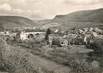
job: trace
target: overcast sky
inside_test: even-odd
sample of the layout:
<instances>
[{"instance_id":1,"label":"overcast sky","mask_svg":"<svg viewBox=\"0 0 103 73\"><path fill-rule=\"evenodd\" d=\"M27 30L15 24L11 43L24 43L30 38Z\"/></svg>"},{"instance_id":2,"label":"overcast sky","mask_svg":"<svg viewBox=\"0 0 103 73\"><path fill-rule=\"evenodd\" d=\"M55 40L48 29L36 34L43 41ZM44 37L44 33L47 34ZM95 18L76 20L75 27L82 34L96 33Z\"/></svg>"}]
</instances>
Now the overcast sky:
<instances>
[{"instance_id":1,"label":"overcast sky","mask_svg":"<svg viewBox=\"0 0 103 73\"><path fill-rule=\"evenodd\" d=\"M74 11L83 10L93 9L102 8L103 6L103 0L0 0L0 14L3 15L20 15L30 17L39 19L44 18L52 18L56 15L62 14L66 14Z\"/></svg>"}]
</instances>

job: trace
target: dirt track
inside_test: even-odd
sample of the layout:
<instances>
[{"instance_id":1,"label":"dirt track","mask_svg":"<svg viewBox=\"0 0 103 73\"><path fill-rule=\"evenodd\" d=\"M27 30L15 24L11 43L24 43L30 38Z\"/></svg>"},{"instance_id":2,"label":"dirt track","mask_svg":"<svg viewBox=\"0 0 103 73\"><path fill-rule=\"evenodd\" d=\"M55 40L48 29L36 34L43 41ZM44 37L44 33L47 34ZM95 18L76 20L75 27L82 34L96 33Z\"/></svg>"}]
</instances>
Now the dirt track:
<instances>
[{"instance_id":1,"label":"dirt track","mask_svg":"<svg viewBox=\"0 0 103 73\"><path fill-rule=\"evenodd\" d=\"M57 71L59 73L68 73L70 70L70 68L56 63L54 62L41 57L34 55L32 59L33 62L34 60L33 65L36 65L37 67L41 67L46 69L50 71Z\"/></svg>"}]
</instances>

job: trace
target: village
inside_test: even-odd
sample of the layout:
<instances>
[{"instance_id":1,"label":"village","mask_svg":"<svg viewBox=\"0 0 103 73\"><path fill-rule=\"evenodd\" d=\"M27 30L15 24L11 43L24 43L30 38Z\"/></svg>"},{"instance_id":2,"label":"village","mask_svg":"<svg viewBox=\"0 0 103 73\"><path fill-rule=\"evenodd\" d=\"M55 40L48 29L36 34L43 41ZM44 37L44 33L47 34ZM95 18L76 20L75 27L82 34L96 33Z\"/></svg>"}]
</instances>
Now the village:
<instances>
[{"instance_id":1,"label":"village","mask_svg":"<svg viewBox=\"0 0 103 73\"><path fill-rule=\"evenodd\" d=\"M30 41L28 42L32 41L36 41L40 42L44 41L46 42L45 45L49 45L49 47L52 47L54 45L60 47L62 47L70 45L86 45L92 43L94 38L96 38L103 39L103 30L98 28L99 27L91 27L89 28L75 29L68 31L60 31L60 29L56 29L58 28L51 30L53 29L49 28L45 30L37 30L38 28L35 30L24 30L16 32L8 31L0 32L0 35L3 36L7 37L6 39L10 40L14 40L18 42L21 42Z\"/></svg>"}]
</instances>

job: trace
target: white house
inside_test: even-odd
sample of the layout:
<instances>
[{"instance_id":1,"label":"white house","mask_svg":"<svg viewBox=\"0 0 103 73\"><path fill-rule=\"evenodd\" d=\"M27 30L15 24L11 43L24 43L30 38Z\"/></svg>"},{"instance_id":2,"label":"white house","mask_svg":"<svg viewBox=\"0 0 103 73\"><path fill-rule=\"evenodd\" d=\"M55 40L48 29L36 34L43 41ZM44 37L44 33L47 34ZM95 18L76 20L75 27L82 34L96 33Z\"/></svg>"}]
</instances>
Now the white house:
<instances>
[{"instance_id":1,"label":"white house","mask_svg":"<svg viewBox=\"0 0 103 73\"><path fill-rule=\"evenodd\" d=\"M42 36L45 35L45 32L26 32L22 31L20 34L20 39L23 40L28 40L29 39L28 36L29 34L33 34L35 39L36 37L37 39L37 35L39 39L40 37L38 35Z\"/></svg>"},{"instance_id":2,"label":"white house","mask_svg":"<svg viewBox=\"0 0 103 73\"><path fill-rule=\"evenodd\" d=\"M27 36L29 35L24 32L21 32L20 35L20 39L23 40L27 40L29 38Z\"/></svg>"},{"instance_id":3,"label":"white house","mask_svg":"<svg viewBox=\"0 0 103 73\"><path fill-rule=\"evenodd\" d=\"M103 30L100 29L96 27L95 30L97 33L103 33Z\"/></svg>"}]
</instances>

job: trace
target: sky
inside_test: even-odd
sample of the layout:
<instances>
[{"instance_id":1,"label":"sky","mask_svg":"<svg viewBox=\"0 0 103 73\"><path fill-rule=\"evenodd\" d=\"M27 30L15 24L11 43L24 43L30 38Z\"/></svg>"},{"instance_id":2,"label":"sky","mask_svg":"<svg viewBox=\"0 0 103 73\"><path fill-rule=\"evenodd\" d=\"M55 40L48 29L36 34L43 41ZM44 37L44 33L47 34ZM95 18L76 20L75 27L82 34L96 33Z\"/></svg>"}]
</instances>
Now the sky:
<instances>
[{"instance_id":1,"label":"sky","mask_svg":"<svg viewBox=\"0 0 103 73\"><path fill-rule=\"evenodd\" d=\"M103 8L103 0L0 0L0 15L15 15L29 17L35 19L50 19L57 15L61 15L62 13L62 15L70 13L76 11L83 10L87 10L94 9Z\"/></svg>"}]
</instances>

